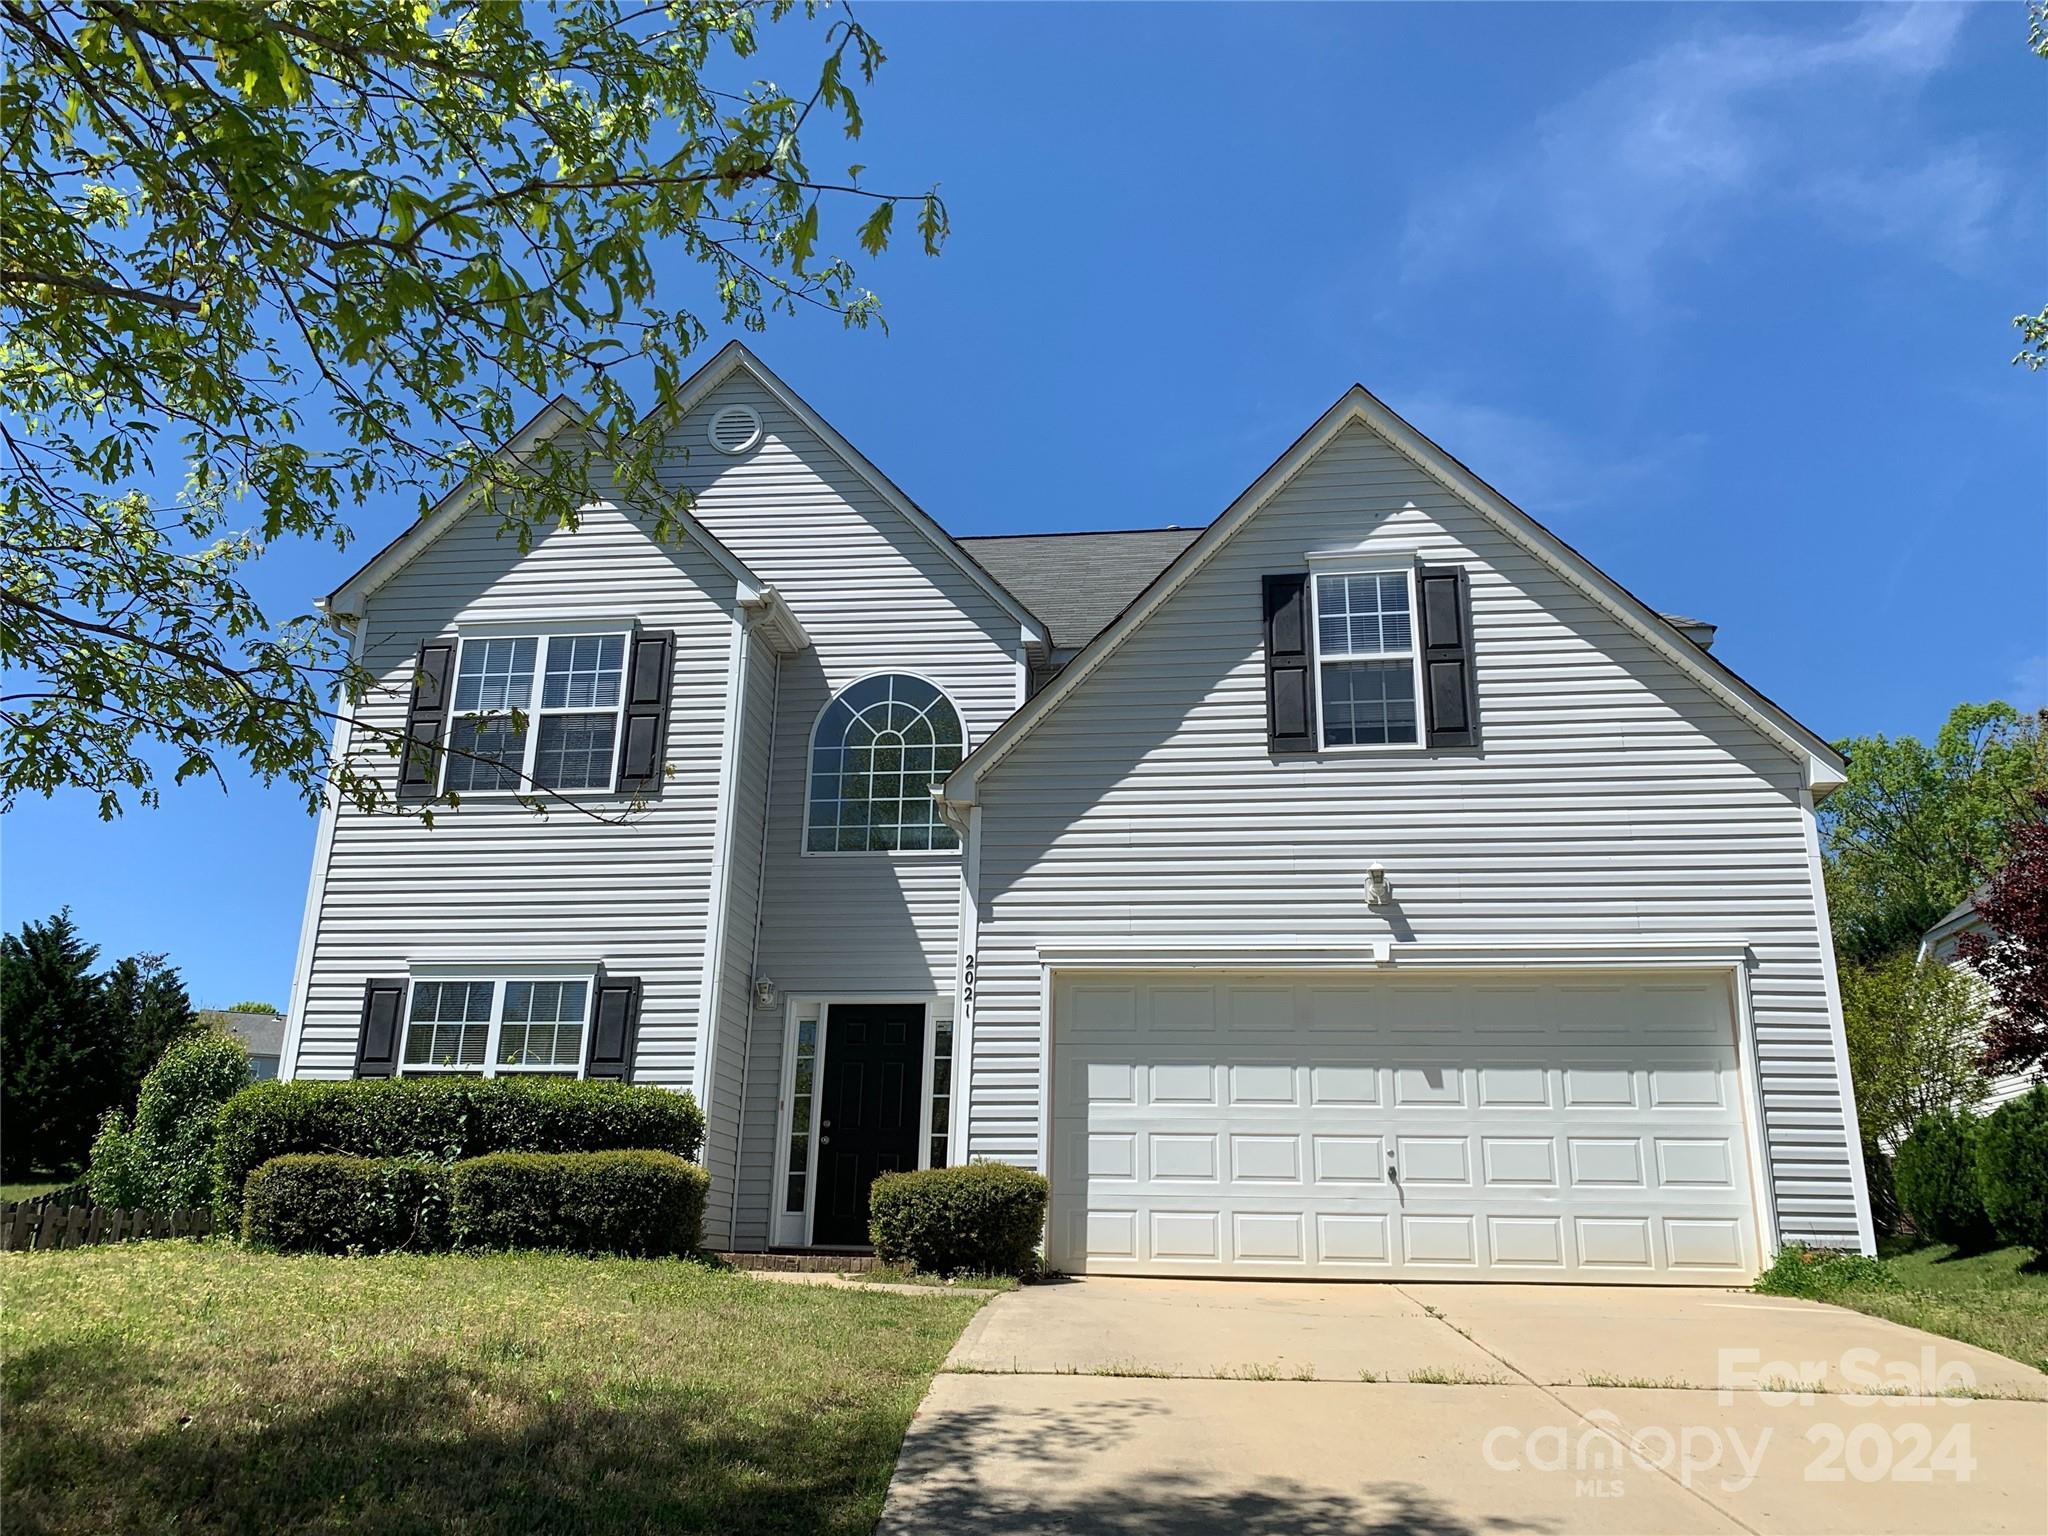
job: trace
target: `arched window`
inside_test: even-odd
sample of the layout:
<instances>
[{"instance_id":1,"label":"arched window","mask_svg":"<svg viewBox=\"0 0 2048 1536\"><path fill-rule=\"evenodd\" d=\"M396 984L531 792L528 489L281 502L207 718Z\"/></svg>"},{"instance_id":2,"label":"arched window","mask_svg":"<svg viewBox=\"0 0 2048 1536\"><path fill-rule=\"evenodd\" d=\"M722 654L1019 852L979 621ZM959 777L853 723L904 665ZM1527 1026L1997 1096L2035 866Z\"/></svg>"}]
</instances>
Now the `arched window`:
<instances>
[{"instance_id":1,"label":"arched window","mask_svg":"<svg viewBox=\"0 0 2048 1536\"><path fill-rule=\"evenodd\" d=\"M813 735L810 767L807 848L811 852L957 849L958 836L939 816L929 789L962 761L965 740L957 710L935 686L915 676L883 673L847 686L820 714Z\"/></svg>"}]
</instances>

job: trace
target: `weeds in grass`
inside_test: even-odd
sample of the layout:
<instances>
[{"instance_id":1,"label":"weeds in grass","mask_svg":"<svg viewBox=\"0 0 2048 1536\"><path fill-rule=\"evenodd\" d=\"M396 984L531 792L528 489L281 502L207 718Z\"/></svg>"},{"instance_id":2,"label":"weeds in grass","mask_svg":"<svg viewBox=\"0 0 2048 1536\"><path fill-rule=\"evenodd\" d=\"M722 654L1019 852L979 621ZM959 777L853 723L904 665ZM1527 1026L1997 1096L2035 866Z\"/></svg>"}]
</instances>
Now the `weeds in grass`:
<instances>
[{"instance_id":1,"label":"weeds in grass","mask_svg":"<svg viewBox=\"0 0 2048 1536\"><path fill-rule=\"evenodd\" d=\"M1812 1299L1827 1299L1845 1290L1895 1290L1899 1284L1885 1261L1855 1253L1789 1244L1780 1250L1772 1265L1756 1280L1754 1289L1761 1294Z\"/></svg>"},{"instance_id":2,"label":"weeds in grass","mask_svg":"<svg viewBox=\"0 0 2048 1536\"><path fill-rule=\"evenodd\" d=\"M1222 1380L1275 1381L1280 1379L1279 1366L1260 1363L1251 1363L1241 1366L1223 1366L1212 1371L1212 1378Z\"/></svg>"},{"instance_id":3,"label":"weeds in grass","mask_svg":"<svg viewBox=\"0 0 2048 1536\"><path fill-rule=\"evenodd\" d=\"M1169 1379L1175 1374L1171 1369L1152 1363L1135 1359L1107 1362L1090 1368L1087 1373L1094 1376Z\"/></svg>"},{"instance_id":4,"label":"weeds in grass","mask_svg":"<svg viewBox=\"0 0 2048 1536\"><path fill-rule=\"evenodd\" d=\"M1407 1379L1410 1384L1465 1386L1506 1384L1508 1378L1496 1372L1473 1373L1458 1369L1445 1369L1426 1367L1409 1373Z\"/></svg>"}]
</instances>

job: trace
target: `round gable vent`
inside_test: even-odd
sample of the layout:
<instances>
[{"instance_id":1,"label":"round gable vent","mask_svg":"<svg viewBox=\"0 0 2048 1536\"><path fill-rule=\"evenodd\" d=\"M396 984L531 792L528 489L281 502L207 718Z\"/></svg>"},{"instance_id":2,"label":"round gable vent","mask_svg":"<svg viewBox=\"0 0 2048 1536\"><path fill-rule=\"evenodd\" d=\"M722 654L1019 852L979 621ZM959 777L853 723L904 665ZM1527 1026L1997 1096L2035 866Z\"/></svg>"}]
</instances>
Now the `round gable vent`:
<instances>
[{"instance_id":1,"label":"round gable vent","mask_svg":"<svg viewBox=\"0 0 2048 1536\"><path fill-rule=\"evenodd\" d=\"M732 455L744 453L757 446L763 435L762 423L758 412L750 405L736 404L721 408L710 418L708 434L711 445L720 452Z\"/></svg>"}]
</instances>

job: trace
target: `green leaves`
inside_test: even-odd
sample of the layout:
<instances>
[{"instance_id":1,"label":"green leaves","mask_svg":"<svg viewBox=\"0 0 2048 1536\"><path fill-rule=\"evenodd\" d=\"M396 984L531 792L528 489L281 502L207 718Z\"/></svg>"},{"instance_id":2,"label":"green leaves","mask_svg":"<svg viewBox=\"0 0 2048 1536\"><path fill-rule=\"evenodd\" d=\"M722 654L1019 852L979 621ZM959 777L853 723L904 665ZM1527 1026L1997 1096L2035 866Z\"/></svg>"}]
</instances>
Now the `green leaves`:
<instances>
[{"instance_id":1,"label":"green leaves","mask_svg":"<svg viewBox=\"0 0 2048 1536\"><path fill-rule=\"evenodd\" d=\"M1920 935L1981 882L2002 859L2010 823L2031 815L2031 791L2048 786L2048 714L2021 715L2006 703L1957 705L1931 746L1911 736L1860 738L1837 745L1849 763L1848 782L1823 802L1819 815L1836 949L1848 961L1867 964L1917 944Z\"/></svg>"},{"instance_id":2,"label":"green leaves","mask_svg":"<svg viewBox=\"0 0 2048 1536\"><path fill-rule=\"evenodd\" d=\"M0 468L0 663L24 680L0 701L0 807L22 792L85 786L108 815L155 800L158 762L182 779L217 776L226 757L319 803L330 786L360 805L387 802L378 773L327 759L329 729L368 683L310 615L277 625L250 598L245 571L265 543L292 536L345 546L356 504L401 498L424 509L465 481L523 546L539 527L571 526L600 483L674 531L683 496L665 470L669 396L713 321L750 330L809 308L866 326L880 306L829 246L828 215L851 202L854 240L869 258L886 248L899 195L812 180L802 143L831 123L858 137L861 113L850 81L871 82L882 51L844 12L824 26L816 85L807 96L750 79L757 30L793 8L562 0L552 7L326 0L21 0L5 9L0 138L9 170L0 204ZM495 452L540 402L564 394L586 401L590 420L574 444L514 463ZM916 195L921 246L935 254L947 227L934 192ZM657 381L651 411L644 394L622 370ZM675 292L689 282L708 314Z\"/></svg>"}]
</instances>

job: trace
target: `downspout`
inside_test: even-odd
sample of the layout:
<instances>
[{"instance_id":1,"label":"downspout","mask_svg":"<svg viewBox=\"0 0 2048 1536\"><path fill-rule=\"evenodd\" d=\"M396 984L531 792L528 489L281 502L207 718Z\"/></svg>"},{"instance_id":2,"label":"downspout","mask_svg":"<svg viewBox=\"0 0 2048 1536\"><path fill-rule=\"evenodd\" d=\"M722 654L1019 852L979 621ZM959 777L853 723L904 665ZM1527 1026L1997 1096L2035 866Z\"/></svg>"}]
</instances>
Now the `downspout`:
<instances>
[{"instance_id":1,"label":"downspout","mask_svg":"<svg viewBox=\"0 0 2048 1536\"><path fill-rule=\"evenodd\" d=\"M752 1052L752 1034L756 1012L752 987L759 976L759 958L766 903L766 870L772 814L777 739L779 731L779 699L782 656L777 652L770 704L770 728L764 777L764 798L757 862L756 912L751 944L747 985L733 1206L728 1241L735 1244L740 1203L739 1171L745 1164L744 1149ZM771 1176L767 1215L769 1230L763 1246L771 1246L775 1214L772 1172L774 1147L769 1147Z\"/></svg>"}]
</instances>

